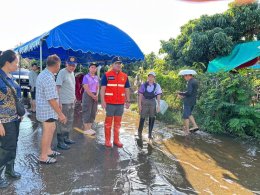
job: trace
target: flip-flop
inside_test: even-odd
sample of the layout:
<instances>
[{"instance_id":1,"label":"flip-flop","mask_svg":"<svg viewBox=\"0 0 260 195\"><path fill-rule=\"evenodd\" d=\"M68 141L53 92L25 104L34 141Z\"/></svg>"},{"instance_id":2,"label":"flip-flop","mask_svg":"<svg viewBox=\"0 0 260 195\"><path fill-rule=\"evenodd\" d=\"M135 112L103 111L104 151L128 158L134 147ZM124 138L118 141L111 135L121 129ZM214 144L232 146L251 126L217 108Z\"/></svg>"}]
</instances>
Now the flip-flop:
<instances>
[{"instance_id":1,"label":"flip-flop","mask_svg":"<svg viewBox=\"0 0 260 195\"><path fill-rule=\"evenodd\" d=\"M91 130L88 130L84 131L84 134L89 136L93 136L97 133L95 131L90 129Z\"/></svg>"},{"instance_id":2,"label":"flip-flop","mask_svg":"<svg viewBox=\"0 0 260 195\"><path fill-rule=\"evenodd\" d=\"M49 157L53 157L60 156L62 154L56 151L53 151L53 153L48 155Z\"/></svg>"},{"instance_id":3,"label":"flip-flop","mask_svg":"<svg viewBox=\"0 0 260 195\"><path fill-rule=\"evenodd\" d=\"M192 134L193 133L199 130L199 128L193 128L189 130Z\"/></svg>"},{"instance_id":4,"label":"flip-flop","mask_svg":"<svg viewBox=\"0 0 260 195\"><path fill-rule=\"evenodd\" d=\"M55 158L49 157L48 158L46 161L43 161L39 160L40 164L53 164L57 162L57 160Z\"/></svg>"}]
</instances>

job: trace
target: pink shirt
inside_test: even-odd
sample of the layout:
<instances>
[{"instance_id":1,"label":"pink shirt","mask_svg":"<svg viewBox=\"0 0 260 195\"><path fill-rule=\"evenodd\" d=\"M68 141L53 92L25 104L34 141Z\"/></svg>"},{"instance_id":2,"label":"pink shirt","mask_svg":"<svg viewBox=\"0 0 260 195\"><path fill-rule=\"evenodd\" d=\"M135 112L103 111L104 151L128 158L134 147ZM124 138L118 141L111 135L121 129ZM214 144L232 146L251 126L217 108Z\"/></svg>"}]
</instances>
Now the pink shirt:
<instances>
[{"instance_id":1,"label":"pink shirt","mask_svg":"<svg viewBox=\"0 0 260 195\"><path fill-rule=\"evenodd\" d=\"M98 92L97 91L97 89L99 85L99 80L98 76L94 75L96 76L92 76L88 73L89 74L86 74L83 78L82 84L85 85L83 84L87 84L89 88L90 91L94 93Z\"/></svg>"}]
</instances>

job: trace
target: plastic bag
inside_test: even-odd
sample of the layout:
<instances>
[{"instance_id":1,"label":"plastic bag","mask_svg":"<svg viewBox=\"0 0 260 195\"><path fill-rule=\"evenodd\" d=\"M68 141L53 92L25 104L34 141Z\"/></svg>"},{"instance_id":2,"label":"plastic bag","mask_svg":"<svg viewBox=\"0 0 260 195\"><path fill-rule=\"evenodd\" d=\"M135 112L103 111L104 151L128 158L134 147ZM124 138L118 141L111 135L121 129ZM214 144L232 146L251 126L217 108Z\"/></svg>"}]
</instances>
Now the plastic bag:
<instances>
[{"instance_id":1,"label":"plastic bag","mask_svg":"<svg viewBox=\"0 0 260 195\"><path fill-rule=\"evenodd\" d=\"M160 112L162 115L166 112L168 108L168 103L167 105L166 101L162 100L160 100ZM156 102L157 102L157 101L156 100Z\"/></svg>"}]
</instances>

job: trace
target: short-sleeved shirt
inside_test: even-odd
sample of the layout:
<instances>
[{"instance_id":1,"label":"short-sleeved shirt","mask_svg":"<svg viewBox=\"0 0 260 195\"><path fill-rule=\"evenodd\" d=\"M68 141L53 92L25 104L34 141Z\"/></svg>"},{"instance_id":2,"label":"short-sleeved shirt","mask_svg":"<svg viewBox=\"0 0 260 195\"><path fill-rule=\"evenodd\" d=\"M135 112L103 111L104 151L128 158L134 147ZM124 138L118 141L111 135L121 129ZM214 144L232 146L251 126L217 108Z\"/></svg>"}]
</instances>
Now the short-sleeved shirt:
<instances>
[{"instance_id":1,"label":"short-sleeved shirt","mask_svg":"<svg viewBox=\"0 0 260 195\"><path fill-rule=\"evenodd\" d=\"M38 74L38 73L32 70L31 72L30 70L29 77L29 84L33 90L34 87L36 87L36 81Z\"/></svg>"},{"instance_id":2,"label":"short-sleeved shirt","mask_svg":"<svg viewBox=\"0 0 260 195\"><path fill-rule=\"evenodd\" d=\"M58 94L54 74L49 71L47 67L46 69L41 72L37 78L36 85L36 116L39 121L43 122L51 118L55 119L59 119L58 118L57 114L51 106L49 102L49 100L55 99L58 103Z\"/></svg>"},{"instance_id":3,"label":"short-sleeved shirt","mask_svg":"<svg viewBox=\"0 0 260 195\"><path fill-rule=\"evenodd\" d=\"M156 96L162 94L162 90L159 84L157 82L156 85L154 93ZM145 83L143 83L139 88L138 93L143 94L145 91ZM149 92L153 92L154 88L154 84L149 84L148 82L147 91Z\"/></svg>"},{"instance_id":4,"label":"short-sleeved shirt","mask_svg":"<svg viewBox=\"0 0 260 195\"><path fill-rule=\"evenodd\" d=\"M65 68L61 70L60 70L57 77L56 84L56 85L61 87L60 89L59 98L61 103L64 104L69 104L74 103L75 99L76 99L75 92L75 77L74 72L70 72Z\"/></svg>"},{"instance_id":5,"label":"short-sleeved shirt","mask_svg":"<svg viewBox=\"0 0 260 195\"><path fill-rule=\"evenodd\" d=\"M0 78L0 119L1 123L5 123L12 122L18 120L18 116L16 113L15 100L12 93L11 89L6 85L4 81ZM0 73L2 77L6 78L6 79L13 88L15 89L17 97L20 98L21 98L21 89L19 85L17 83L14 78L11 77L11 78L1 69L0 68Z\"/></svg>"},{"instance_id":6,"label":"short-sleeved shirt","mask_svg":"<svg viewBox=\"0 0 260 195\"><path fill-rule=\"evenodd\" d=\"M87 84L89 88L89 89L92 93L96 93L97 91L97 89L99 85L99 80L98 76L94 75L96 76L91 76L90 74L86 74L83 78L82 84L85 85L83 84Z\"/></svg>"},{"instance_id":7,"label":"short-sleeved shirt","mask_svg":"<svg viewBox=\"0 0 260 195\"><path fill-rule=\"evenodd\" d=\"M102 76L101 82L101 86L107 86L107 78L105 74ZM128 78L127 76L127 80L125 84L125 88L130 88L130 83Z\"/></svg>"}]
</instances>

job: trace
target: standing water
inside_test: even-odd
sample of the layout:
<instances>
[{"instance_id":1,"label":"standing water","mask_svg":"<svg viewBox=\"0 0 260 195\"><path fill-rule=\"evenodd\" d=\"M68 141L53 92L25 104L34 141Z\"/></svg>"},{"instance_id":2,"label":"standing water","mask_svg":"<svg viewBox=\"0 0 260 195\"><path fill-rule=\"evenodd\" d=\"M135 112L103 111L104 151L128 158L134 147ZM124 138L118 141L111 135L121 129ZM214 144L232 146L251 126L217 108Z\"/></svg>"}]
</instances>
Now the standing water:
<instances>
[{"instance_id":1,"label":"standing water","mask_svg":"<svg viewBox=\"0 0 260 195\"><path fill-rule=\"evenodd\" d=\"M114 147L110 149L104 148L104 112L100 110L97 117L96 132L96 137L90 137L82 134L81 112L75 112L75 129L72 133L73 139L78 142L67 151L59 151L63 154L57 158L58 162L53 165L39 165L38 160L42 128L33 115L27 115L21 124L18 146L18 150L15 168L22 174L22 178L13 182L7 189L2 190L0 194L116 194L239 194L260 194L260 144L252 141L244 141L226 136L214 136L200 131L185 137L183 132L170 125L166 125L157 121L154 130L155 139L152 145L147 144L147 131L144 131L143 140L137 138L138 115L130 111L126 111L123 120L121 131L121 141L125 144L122 149Z\"/></svg>"}]
</instances>

